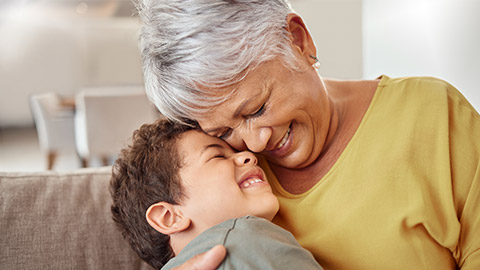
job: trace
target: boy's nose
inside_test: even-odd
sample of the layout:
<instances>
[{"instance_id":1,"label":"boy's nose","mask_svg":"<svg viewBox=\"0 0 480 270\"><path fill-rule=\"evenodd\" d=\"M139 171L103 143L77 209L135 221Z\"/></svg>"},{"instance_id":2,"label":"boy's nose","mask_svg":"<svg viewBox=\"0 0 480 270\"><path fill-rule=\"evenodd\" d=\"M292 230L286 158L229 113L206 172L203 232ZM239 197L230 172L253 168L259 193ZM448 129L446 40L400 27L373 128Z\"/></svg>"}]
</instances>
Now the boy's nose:
<instances>
[{"instance_id":1,"label":"boy's nose","mask_svg":"<svg viewBox=\"0 0 480 270\"><path fill-rule=\"evenodd\" d=\"M238 152L236 155L235 161L239 167L240 166L250 164L255 165L257 164L257 160L256 156L252 153L248 151L244 151L242 152Z\"/></svg>"}]
</instances>

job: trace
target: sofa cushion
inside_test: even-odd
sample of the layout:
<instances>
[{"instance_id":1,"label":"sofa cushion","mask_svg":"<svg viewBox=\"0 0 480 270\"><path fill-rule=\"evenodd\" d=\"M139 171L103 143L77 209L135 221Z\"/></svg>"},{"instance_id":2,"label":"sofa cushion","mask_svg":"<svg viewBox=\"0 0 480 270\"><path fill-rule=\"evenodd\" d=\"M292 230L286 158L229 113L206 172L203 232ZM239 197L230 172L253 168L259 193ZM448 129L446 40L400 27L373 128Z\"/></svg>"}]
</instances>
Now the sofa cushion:
<instances>
[{"instance_id":1,"label":"sofa cushion","mask_svg":"<svg viewBox=\"0 0 480 270\"><path fill-rule=\"evenodd\" d=\"M112 220L110 211L111 199L108 189L108 185L111 174L111 167L81 169L71 172L64 172L60 173L52 171L35 173L0 173L0 229L1 233L0 248L0 269L147 269L151 268L138 258L116 228Z\"/></svg>"}]
</instances>

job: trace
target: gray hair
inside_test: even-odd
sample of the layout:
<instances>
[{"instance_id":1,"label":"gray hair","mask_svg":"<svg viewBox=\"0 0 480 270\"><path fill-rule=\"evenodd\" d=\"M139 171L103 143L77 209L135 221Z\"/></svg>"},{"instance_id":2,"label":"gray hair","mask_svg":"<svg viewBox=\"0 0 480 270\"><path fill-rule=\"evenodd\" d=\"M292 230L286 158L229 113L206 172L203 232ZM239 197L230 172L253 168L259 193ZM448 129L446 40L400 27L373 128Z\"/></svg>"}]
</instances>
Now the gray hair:
<instances>
[{"instance_id":1,"label":"gray hair","mask_svg":"<svg viewBox=\"0 0 480 270\"><path fill-rule=\"evenodd\" d=\"M225 101L231 93L220 92L221 88L238 82L259 64L280 56L288 66L295 66L295 58L290 43L290 34L287 29L286 20L288 14L293 12L288 0L138 0L137 8L143 23L140 39L145 85L148 97L166 118L181 122L185 119L193 119L209 111L209 109Z\"/></svg>"}]
</instances>

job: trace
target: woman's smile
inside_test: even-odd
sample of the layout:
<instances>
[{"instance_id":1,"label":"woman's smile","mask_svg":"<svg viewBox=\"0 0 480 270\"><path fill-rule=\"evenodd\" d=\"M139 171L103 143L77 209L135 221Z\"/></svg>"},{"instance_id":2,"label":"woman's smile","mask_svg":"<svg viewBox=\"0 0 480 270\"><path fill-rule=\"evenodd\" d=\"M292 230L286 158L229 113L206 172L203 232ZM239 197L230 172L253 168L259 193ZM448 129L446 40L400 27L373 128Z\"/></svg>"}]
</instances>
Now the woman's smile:
<instances>
[{"instance_id":1,"label":"woman's smile","mask_svg":"<svg viewBox=\"0 0 480 270\"><path fill-rule=\"evenodd\" d=\"M290 125L287 130L280 142L276 145L274 149L270 151L268 151L271 155L275 156L280 157L286 154L290 149L292 145L293 138L292 131L291 129L292 125Z\"/></svg>"}]
</instances>

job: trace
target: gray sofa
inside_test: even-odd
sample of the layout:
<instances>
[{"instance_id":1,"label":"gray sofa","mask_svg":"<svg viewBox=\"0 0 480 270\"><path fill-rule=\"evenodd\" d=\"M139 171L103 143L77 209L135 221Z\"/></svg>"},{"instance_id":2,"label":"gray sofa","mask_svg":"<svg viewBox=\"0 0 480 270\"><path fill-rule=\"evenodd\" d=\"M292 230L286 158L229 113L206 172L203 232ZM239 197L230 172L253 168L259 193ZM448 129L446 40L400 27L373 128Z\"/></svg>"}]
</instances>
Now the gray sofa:
<instances>
[{"instance_id":1,"label":"gray sofa","mask_svg":"<svg viewBox=\"0 0 480 270\"><path fill-rule=\"evenodd\" d=\"M138 258L116 228L111 218L110 211L111 200L108 189L111 172L111 166L100 168L91 168L59 173L52 171L33 173L0 173L0 269L152 269Z\"/></svg>"}]
</instances>

